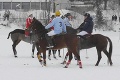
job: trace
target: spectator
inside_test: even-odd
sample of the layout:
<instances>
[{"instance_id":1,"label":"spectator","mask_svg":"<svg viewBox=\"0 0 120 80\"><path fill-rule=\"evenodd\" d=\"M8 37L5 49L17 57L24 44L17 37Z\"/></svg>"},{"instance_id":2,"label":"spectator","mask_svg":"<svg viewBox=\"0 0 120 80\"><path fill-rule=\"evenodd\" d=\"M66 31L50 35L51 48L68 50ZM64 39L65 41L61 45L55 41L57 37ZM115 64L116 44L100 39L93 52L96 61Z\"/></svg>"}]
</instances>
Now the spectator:
<instances>
[{"instance_id":1,"label":"spectator","mask_svg":"<svg viewBox=\"0 0 120 80\"><path fill-rule=\"evenodd\" d=\"M4 18L4 22L6 19L9 20L10 12L9 10L5 10L4 17L3 15Z\"/></svg>"},{"instance_id":2,"label":"spectator","mask_svg":"<svg viewBox=\"0 0 120 80\"><path fill-rule=\"evenodd\" d=\"M117 16L115 14L114 19L116 22L117 20Z\"/></svg>"},{"instance_id":3,"label":"spectator","mask_svg":"<svg viewBox=\"0 0 120 80\"><path fill-rule=\"evenodd\" d=\"M112 17L112 21L114 21L114 14Z\"/></svg>"}]
</instances>

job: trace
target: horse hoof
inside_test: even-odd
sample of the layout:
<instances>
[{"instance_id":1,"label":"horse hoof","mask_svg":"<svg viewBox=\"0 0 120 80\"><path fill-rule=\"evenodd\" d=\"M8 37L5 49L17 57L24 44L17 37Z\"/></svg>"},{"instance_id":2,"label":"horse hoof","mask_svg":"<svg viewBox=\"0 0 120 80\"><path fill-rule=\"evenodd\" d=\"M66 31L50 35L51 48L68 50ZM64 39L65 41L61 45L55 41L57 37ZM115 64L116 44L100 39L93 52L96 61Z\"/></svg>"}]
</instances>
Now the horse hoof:
<instances>
[{"instance_id":1,"label":"horse hoof","mask_svg":"<svg viewBox=\"0 0 120 80\"><path fill-rule=\"evenodd\" d=\"M60 64L66 64L66 61L64 61Z\"/></svg>"},{"instance_id":2,"label":"horse hoof","mask_svg":"<svg viewBox=\"0 0 120 80\"><path fill-rule=\"evenodd\" d=\"M112 64L114 63L110 63L110 66L114 65Z\"/></svg>"},{"instance_id":3,"label":"horse hoof","mask_svg":"<svg viewBox=\"0 0 120 80\"><path fill-rule=\"evenodd\" d=\"M46 64L43 65L46 66Z\"/></svg>"},{"instance_id":4,"label":"horse hoof","mask_svg":"<svg viewBox=\"0 0 120 80\"><path fill-rule=\"evenodd\" d=\"M17 58L17 56L14 57Z\"/></svg>"},{"instance_id":5,"label":"horse hoof","mask_svg":"<svg viewBox=\"0 0 120 80\"><path fill-rule=\"evenodd\" d=\"M94 66L99 66L97 64Z\"/></svg>"},{"instance_id":6,"label":"horse hoof","mask_svg":"<svg viewBox=\"0 0 120 80\"><path fill-rule=\"evenodd\" d=\"M61 57L60 55L59 57Z\"/></svg>"},{"instance_id":7,"label":"horse hoof","mask_svg":"<svg viewBox=\"0 0 120 80\"><path fill-rule=\"evenodd\" d=\"M34 56L31 57L34 58Z\"/></svg>"},{"instance_id":8,"label":"horse hoof","mask_svg":"<svg viewBox=\"0 0 120 80\"><path fill-rule=\"evenodd\" d=\"M78 67L81 68L83 67Z\"/></svg>"},{"instance_id":9,"label":"horse hoof","mask_svg":"<svg viewBox=\"0 0 120 80\"><path fill-rule=\"evenodd\" d=\"M64 68L68 68L66 65Z\"/></svg>"}]
</instances>

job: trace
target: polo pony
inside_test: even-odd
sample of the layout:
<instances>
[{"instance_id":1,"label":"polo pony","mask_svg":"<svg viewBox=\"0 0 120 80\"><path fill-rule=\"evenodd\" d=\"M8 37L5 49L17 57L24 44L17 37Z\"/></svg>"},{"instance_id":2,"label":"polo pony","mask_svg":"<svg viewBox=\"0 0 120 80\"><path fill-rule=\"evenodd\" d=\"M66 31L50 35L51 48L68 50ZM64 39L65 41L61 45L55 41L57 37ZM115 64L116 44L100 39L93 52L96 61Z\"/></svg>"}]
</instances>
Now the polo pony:
<instances>
[{"instance_id":1,"label":"polo pony","mask_svg":"<svg viewBox=\"0 0 120 80\"><path fill-rule=\"evenodd\" d=\"M70 63L72 59L72 53L75 55L78 61L80 69L81 67L82 69L82 63L80 57L78 53L79 53L78 44L80 39L76 36L78 35L70 34L59 34L61 35L57 35L53 36L52 40L54 44L54 47L53 48L49 48L55 50L65 48L67 48L69 53L69 59L67 63L66 64L65 68L67 68ZM48 48L46 48L48 44L46 38L45 39L45 34L48 32L42 24L41 22L34 18L33 17L33 22L31 23L30 28L31 30L35 31L36 34L38 34L39 40L39 45L40 47L38 52L37 55L39 61L42 65L46 66L46 50L48 50ZM43 53L43 59L42 61L41 53Z\"/></svg>"}]
</instances>

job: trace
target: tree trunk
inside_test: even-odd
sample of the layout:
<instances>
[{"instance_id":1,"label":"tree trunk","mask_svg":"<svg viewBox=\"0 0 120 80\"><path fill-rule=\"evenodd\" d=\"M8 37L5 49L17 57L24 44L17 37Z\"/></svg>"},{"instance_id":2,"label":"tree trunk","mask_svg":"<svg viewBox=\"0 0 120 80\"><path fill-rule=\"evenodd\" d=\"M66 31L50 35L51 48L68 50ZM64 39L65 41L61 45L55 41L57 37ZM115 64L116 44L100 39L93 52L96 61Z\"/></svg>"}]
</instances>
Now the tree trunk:
<instances>
[{"instance_id":1,"label":"tree trunk","mask_svg":"<svg viewBox=\"0 0 120 80\"><path fill-rule=\"evenodd\" d=\"M107 8L107 4L108 0L104 0L104 10L108 9Z\"/></svg>"}]
</instances>

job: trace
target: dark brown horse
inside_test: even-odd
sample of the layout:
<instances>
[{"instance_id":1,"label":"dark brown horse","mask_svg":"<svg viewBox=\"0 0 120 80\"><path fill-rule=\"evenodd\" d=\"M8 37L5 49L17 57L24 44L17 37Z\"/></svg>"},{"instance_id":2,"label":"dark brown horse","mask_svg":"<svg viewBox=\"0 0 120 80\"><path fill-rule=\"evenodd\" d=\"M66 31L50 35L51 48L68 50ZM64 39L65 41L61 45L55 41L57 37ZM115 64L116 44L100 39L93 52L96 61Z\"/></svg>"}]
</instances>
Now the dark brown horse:
<instances>
[{"instance_id":1,"label":"dark brown horse","mask_svg":"<svg viewBox=\"0 0 120 80\"><path fill-rule=\"evenodd\" d=\"M38 36L34 34L34 31L31 36L32 37L25 37L25 30L19 29L15 29L15 30L10 32L7 39L9 39L9 38L11 34L11 38L13 42L12 49L13 47L14 56L17 57L17 54L16 47L20 42L21 40L27 42L28 43L32 43L33 44L32 49L32 58L34 58L34 51L36 46L37 50L39 49L39 46L36 44L38 40L37 37Z\"/></svg>"},{"instance_id":2,"label":"dark brown horse","mask_svg":"<svg viewBox=\"0 0 120 80\"><path fill-rule=\"evenodd\" d=\"M58 49L67 48L69 53L69 59L65 67L67 68L70 63L72 59L72 53L75 55L79 63L79 67L82 68L82 65L80 57L78 54L79 52L78 48L78 44L80 39L75 35L71 34L65 34L61 35L57 35L52 38L53 42L55 46L52 48L49 49L54 49L54 50ZM39 62L45 66L46 66L46 52L47 48L46 47L48 44L45 37L45 34L48 32L45 28L41 23L41 21L40 23L37 19L33 18L33 21L30 26L30 29L34 31L38 34L39 40L39 45L40 47L38 52L37 55ZM43 53L43 61L41 58L41 53Z\"/></svg>"},{"instance_id":3,"label":"dark brown horse","mask_svg":"<svg viewBox=\"0 0 120 80\"><path fill-rule=\"evenodd\" d=\"M94 34L90 36L86 39L81 38L80 43L80 47L79 45L80 49L79 47L80 50L84 49L88 49L94 47L96 47L98 56L97 64L96 62L95 66L98 66L101 59L102 58L101 53L103 51L107 57L110 64L111 66L113 64L111 59L112 53L112 42L110 38L106 36L99 34ZM71 34L75 34L78 33L76 32L81 30L78 30L79 28L78 29L74 29L70 27L67 27L67 31L69 34L73 33ZM67 53L63 62L66 62L67 56L69 53ZM109 42L109 49L107 52L107 48Z\"/></svg>"}]
</instances>

